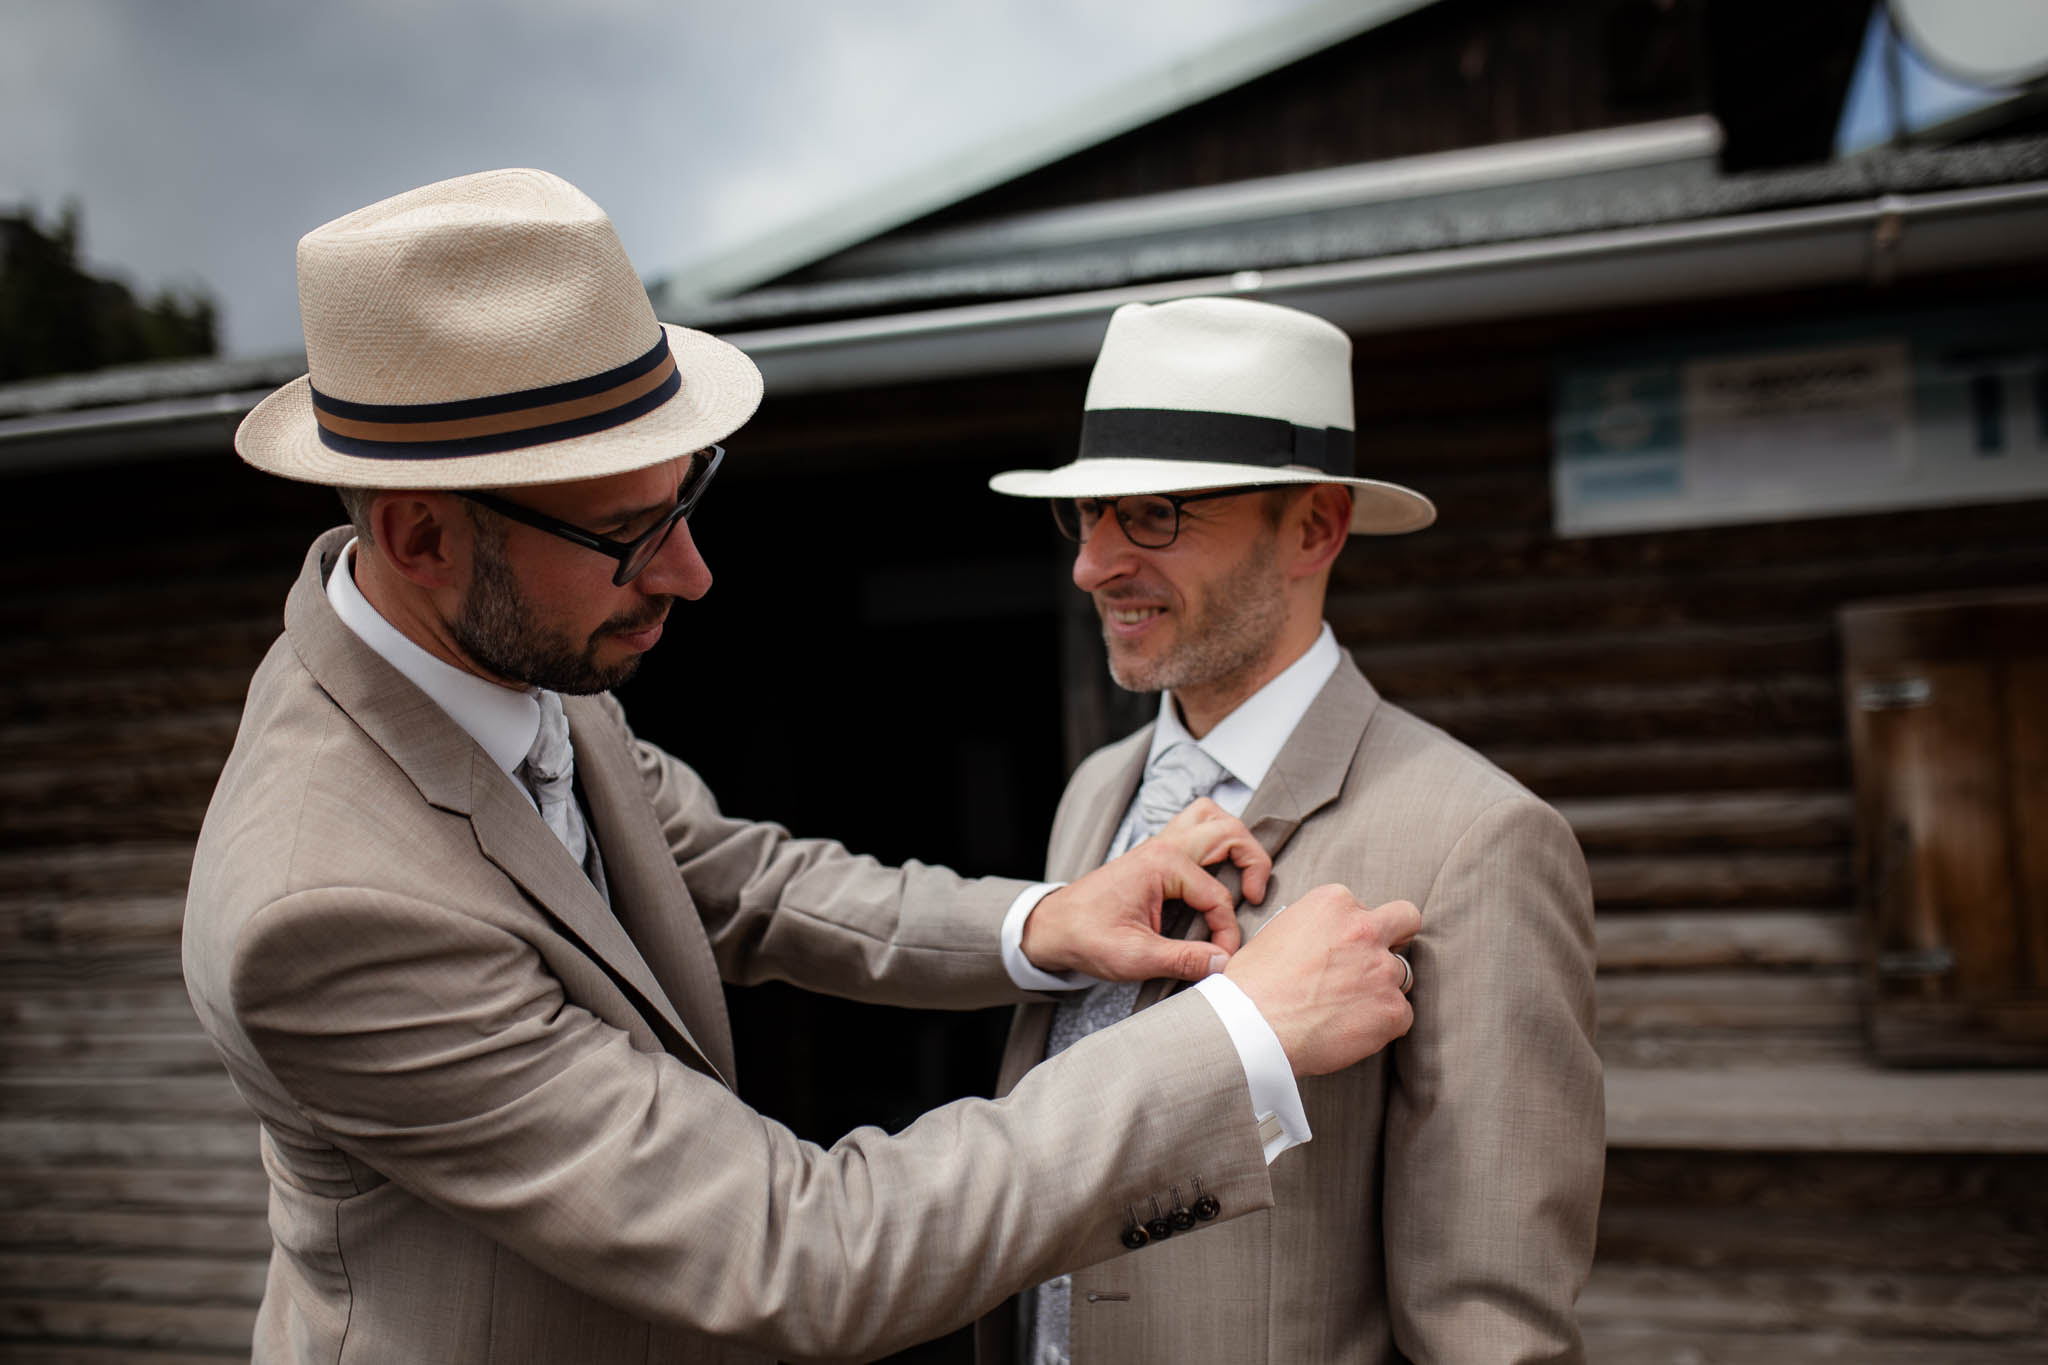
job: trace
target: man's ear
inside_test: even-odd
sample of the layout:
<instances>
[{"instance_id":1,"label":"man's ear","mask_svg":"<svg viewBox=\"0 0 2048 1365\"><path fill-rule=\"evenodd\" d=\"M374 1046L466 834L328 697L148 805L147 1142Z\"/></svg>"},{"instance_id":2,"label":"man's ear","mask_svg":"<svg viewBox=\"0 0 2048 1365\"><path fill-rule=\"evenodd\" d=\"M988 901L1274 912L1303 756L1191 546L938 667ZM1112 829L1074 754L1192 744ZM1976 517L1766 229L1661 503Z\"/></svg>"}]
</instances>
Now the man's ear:
<instances>
[{"instance_id":1,"label":"man's ear","mask_svg":"<svg viewBox=\"0 0 2048 1365\"><path fill-rule=\"evenodd\" d=\"M379 493L368 510L374 539L384 558L401 577L422 588L437 589L456 584L458 565L466 564L474 528L452 494L412 491Z\"/></svg>"},{"instance_id":2,"label":"man's ear","mask_svg":"<svg viewBox=\"0 0 2048 1365\"><path fill-rule=\"evenodd\" d=\"M1311 486L1308 497L1294 507L1291 523L1297 534L1291 568L1293 577L1305 577L1326 572L1347 543L1352 509L1352 491L1346 485L1325 483Z\"/></svg>"}]
</instances>

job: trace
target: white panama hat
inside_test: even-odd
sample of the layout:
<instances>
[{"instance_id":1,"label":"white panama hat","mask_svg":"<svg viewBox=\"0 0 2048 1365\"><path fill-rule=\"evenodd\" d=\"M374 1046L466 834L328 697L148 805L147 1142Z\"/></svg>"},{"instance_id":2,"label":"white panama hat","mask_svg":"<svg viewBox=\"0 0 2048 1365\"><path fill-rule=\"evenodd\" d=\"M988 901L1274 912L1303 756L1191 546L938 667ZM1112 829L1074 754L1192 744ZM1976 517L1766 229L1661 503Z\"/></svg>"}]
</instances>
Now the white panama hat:
<instances>
[{"instance_id":1,"label":"white panama hat","mask_svg":"<svg viewBox=\"0 0 2048 1365\"><path fill-rule=\"evenodd\" d=\"M1128 303L1113 313L1086 395L1080 449L1074 462L1050 471L1005 471L989 481L997 493L1028 498L1097 498L1253 485L1339 483L1355 489L1351 534L1401 534L1431 525L1437 512L1428 498L1401 485L1356 476L1349 339L1341 329L1313 314L1242 298L1196 297L1156 304Z\"/></svg>"},{"instance_id":2,"label":"white panama hat","mask_svg":"<svg viewBox=\"0 0 2048 1365\"><path fill-rule=\"evenodd\" d=\"M659 323L608 218L588 197L560 178L538 170L507 169L438 182L371 205L316 228L300 241L296 261L310 373L269 395L240 423L235 450L251 465L282 477L337 486L456 489L553 483L626 472L685 455L726 438L752 415L763 393L760 372L741 351L704 333Z\"/></svg>"}]
</instances>

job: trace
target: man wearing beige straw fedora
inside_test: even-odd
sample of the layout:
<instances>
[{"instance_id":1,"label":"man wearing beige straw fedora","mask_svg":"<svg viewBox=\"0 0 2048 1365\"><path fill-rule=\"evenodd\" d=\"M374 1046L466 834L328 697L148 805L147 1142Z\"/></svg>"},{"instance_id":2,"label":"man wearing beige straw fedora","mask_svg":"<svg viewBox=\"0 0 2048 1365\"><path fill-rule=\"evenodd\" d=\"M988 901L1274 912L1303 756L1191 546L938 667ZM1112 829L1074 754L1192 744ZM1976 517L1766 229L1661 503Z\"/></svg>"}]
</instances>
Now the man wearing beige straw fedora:
<instances>
[{"instance_id":1,"label":"man wearing beige straw fedora","mask_svg":"<svg viewBox=\"0 0 2048 1365\"><path fill-rule=\"evenodd\" d=\"M258 1362L681 1362L871 1356L957 1326L1028 1283L1126 1251L1153 1200L1184 1188L1218 1228L1271 1202L1258 1120L1265 1091L1376 1051L1409 1021L1391 948L1413 930L1413 907L1363 908L1336 887L1298 901L1291 930L1238 953L1230 899L1201 864L1234 860L1254 888L1268 864L1238 824L1199 808L1130 856L1060 889L876 865L835 845L725 816L687 766L636 739L608 691L710 585L686 524L761 392L753 364L713 337L658 323L607 219L571 185L537 171L501 171L430 185L335 220L302 239L298 267L311 373L264 400L237 432L237 452L261 470L341 487L352 524L317 539L285 606L285 630L258 671L196 850L185 920L185 969L195 1010L260 1123L274 1246L252 1354ZM961 1007L1032 998L1073 973L1206 978L1192 993L1076 1048L997 1104L963 1100L890 1137L864 1128L824 1151L747 1109L732 1091L733 1050L719 982L775 978L868 1000ZM1161 938L1154 917L1175 896L1215 916L1216 945Z\"/></svg>"},{"instance_id":2,"label":"man wearing beige straw fedora","mask_svg":"<svg viewBox=\"0 0 2048 1365\"><path fill-rule=\"evenodd\" d=\"M1601 1074L1593 1046L1592 915L1586 869L1571 831L1555 812L1472 751L1378 696L1322 622L1329 572L1349 536L1403 534L1431 524L1436 509L1418 492L1355 474L1350 341L1337 327L1301 311L1243 299L1200 298L1120 308L1112 318L1086 395L1079 458L1058 470L1006 472L991 482L1002 494L1050 500L1060 528L1079 545L1072 578L1095 601L1116 683L1162 694L1156 723L1086 759L1069 782L1051 837L1048 876L1074 878L1129 845L1156 782L1238 813L1274 861L1265 903L1239 909L1245 938L1285 924L1306 888L1334 881L1369 901L1400 899L1420 907L1422 928L1407 952L1415 1025L1403 1040L1343 1071L1304 1080L1270 1136L1273 1207L1049 1282L981 1323L983 1360L1112 1365L1152 1362L1565 1362L1583 1358L1573 1307L1589 1267L1604 1159ZM1180 998L1166 982L1108 986L1018 1010L998 1090L1028 1084L1037 1067Z\"/></svg>"}]
</instances>

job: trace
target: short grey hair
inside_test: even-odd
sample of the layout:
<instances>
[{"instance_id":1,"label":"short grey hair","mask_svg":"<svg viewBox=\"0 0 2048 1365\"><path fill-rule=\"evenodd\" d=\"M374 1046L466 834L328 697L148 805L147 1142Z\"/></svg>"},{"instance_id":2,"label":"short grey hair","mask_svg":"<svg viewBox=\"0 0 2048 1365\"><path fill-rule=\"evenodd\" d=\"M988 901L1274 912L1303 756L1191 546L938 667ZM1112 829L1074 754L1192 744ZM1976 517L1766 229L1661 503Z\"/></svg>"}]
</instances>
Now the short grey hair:
<instances>
[{"instance_id":1,"label":"short grey hair","mask_svg":"<svg viewBox=\"0 0 2048 1365\"><path fill-rule=\"evenodd\" d=\"M365 546L375 546L375 540L370 521L370 514L372 502L382 490L358 487L338 487L336 491L343 508L358 538Z\"/></svg>"}]
</instances>

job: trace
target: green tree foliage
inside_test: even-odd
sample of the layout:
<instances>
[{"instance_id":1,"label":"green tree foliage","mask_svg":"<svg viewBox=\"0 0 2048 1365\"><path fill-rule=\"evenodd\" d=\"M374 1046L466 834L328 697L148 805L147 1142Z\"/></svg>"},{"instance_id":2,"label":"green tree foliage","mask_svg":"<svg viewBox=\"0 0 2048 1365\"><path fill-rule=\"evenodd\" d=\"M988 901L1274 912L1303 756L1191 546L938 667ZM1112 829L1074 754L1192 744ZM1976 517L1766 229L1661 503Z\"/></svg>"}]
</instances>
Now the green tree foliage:
<instances>
[{"instance_id":1,"label":"green tree foliage","mask_svg":"<svg viewBox=\"0 0 2048 1365\"><path fill-rule=\"evenodd\" d=\"M0 216L0 382L44 375L81 372L117 364L154 359L211 355L217 352L215 304L203 293L160 292L152 302L140 303L125 284L87 274L78 263L79 210L67 205L55 227L45 231L32 208Z\"/></svg>"}]
</instances>

